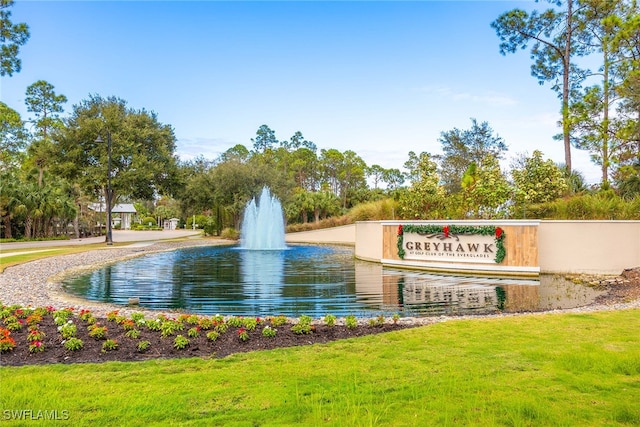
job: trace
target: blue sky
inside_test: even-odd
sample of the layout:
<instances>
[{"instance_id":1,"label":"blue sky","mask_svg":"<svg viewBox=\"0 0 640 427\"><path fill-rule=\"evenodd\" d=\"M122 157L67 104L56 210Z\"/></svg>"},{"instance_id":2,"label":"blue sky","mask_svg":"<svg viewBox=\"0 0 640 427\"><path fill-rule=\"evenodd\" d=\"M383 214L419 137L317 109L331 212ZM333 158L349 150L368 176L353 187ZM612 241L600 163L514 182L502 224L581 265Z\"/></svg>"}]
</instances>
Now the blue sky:
<instances>
[{"instance_id":1,"label":"blue sky","mask_svg":"<svg viewBox=\"0 0 640 427\"><path fill-rule=\"evenodd\" d=\"M539 149L556 163L565 160L562 142L552 140L558 129L560 102L554 92L531 77L528 50L502 57L498 49L499 41L489 24L502 13L516 7L531 9L546 4L523 1L294 2L146 1L39 1L17 0L12 10L12 21L28 23L32 37L21 50L22 72L0 79L0 99L29 119L24 100L26 87L38 80L46 80L69 99L64 113L91 94L122 97L131 108L155 111L160 122L173 126L177 139L177 153L182 160L201 155L211 159L238 143L251 148L251 140L262 123L274 130L278 139L289 139L297 130L321 148L356 151L368 165L378 164L386 168L401 168L410 151L441 153L440 132L471 127L471 118L486 122L509 144L509 157ZM573 149L573 162L591 184L599 181L599 169L590 162L587 153Z\"/></svg>"}]
</instances>

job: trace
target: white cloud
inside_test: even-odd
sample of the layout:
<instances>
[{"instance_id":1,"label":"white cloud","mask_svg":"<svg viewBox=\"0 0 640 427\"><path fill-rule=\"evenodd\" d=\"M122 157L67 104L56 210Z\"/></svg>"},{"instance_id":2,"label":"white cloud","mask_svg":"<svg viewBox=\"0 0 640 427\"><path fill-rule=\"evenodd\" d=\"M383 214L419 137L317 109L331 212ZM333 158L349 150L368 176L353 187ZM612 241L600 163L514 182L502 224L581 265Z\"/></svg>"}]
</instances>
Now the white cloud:
<instances>
[{"instance_id":1,"label":"white cloud","mask_svg":"<svg viewBox=\"0 0 640 427\"><path fill-rule=\"evenodd\" d=\"M236 144L220 138L214 138L196 137L194 138L179 138L176 147L176 153L180 158L182 160L191 160L199 156L202 156L207 159L213 160L220 156L224 152Z\"/></svg>"},{"instance_id":2,"label":"white cloud","mask_svg":"<svg viewBox=\"0 0 640 427\"><path fill-rule=\"evenodd\" d=\"M483 93L478 94L461 91L457 91L451 88L443 86L427 86L418 89L418 91L437 95L457 102L465 101L497 107L512 106L519 104L517 100L505 94L493 91L486 91Z\"/></svg>"}]
</instances>

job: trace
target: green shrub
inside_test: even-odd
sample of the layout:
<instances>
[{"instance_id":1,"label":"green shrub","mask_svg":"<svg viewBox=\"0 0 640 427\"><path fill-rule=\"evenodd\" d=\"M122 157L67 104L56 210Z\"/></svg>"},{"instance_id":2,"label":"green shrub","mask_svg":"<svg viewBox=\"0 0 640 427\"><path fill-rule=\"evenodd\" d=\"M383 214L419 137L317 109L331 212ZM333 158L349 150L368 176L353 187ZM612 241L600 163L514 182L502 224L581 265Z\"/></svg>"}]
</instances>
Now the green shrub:
<instances>
[{"instance_id":1,"label":"green shrub","mask_svg":"<svg viewBox=\"0 0 640 427\"><path fill-rule=\"evenodd\" d=\"M217 229L217 225L215 220L212 218L208 218L207 222L202 227L204 232L206 236L212 236L216 233Z\"/></svg>"},{"instance_id":2,"label":"green shrub","mask_svg":"<svg viewBox=\"0 0 640 427\"><path fill-rule=\"evenodd\" d=\"M234 240L238 240L240 236L240 233L234 228L226 228L224 229L223 229L220 236L224 239Z\"/></svg>"},{"instance_id":3,"label":"green shrub","mask_svg":"<svg viewBox=\"0 0 640 427\"><path fill-rule=\"evenodd\" d=\"M297 232L314 230L335 227L353 224L353 222L348 215L343 215L341 216L336 216L324 219L318 222L311 222L304 224L291 224L286 226L286 232Z\"/></svg>"},{"instance_id":4,"label":"green shrub","mask_svg":"<svg viewBox=\"0 0 640 427\"><path fill-rule=\"evenodd\" d=\"M105 352L110 351L117 350L118 346L118 344L116 340L110 339L106 339L102 346L102 351Z\"/></svg>"},{"instance_id":5,"label":"green shrub","mask_svg":"<svg viewBox=\"0 0 640 427\"><path fill-rule=\"evenodd\" d=\"M142 352L146 351L149 347L150 346L150 342L145 340L146 341L140 341L137 346L138 352Z\"/></svg>"},{"instance_id":6,"label":"green shrub","mask_svg":"<svg viewBox=\"0 0 640 427\"><path fill-rule=\"evenodd\" d=\"M185 337L182 335L177 335L174 340L174 347L179 350L186 348L189 344L189 340Z\"/></svg>"},{"instance_id":7,"label":"green shrub","mask_svg":"<svg viewBox=\"0 0 640 427\"><path fill-rule=\"evenodd\" d=\"M587 198L588 196L581 197L570 198L567 202L567 211L568 219L575 219L580 220L591 219L593 211Z\"/></svg>"},{"instance_id":8,"label":"green shrub","mask_svg":"<svg viewBox=\"0 0 640 427\"><path fill-rule=\"evenodd\" d=\"M242 326L248 330L251 331L255 330L255 329L258 324L259 323L257 319L252 317L247 317L242 319Z\"/></svg>"},{"instance_id":9,"label":"green shrub","mask_svg":"<svg viewBox=\"0 0 640 427\"><path fill-rule=\"evenodd\" d=\"M394 218L394 213L396 209L396 202L392 199L384 199L382 200L358 204L351 209L347 215L350 221L354 222L359 221L370 221L390 219Z\"/></svg>"},{"instance_id":10,"label":"green shrub","mask_svg":"<svg viewBox=\"0 0 640 427\"><path fill-rule=\"evenodd\" d=\"M196 315L188 315L184 320L187 324L194 325L198 325L199 321L200 323L200 318Z\"/></svg>"},{"instance_id":11,"label":"green shrub","mask_svg":"<svg viewBox=\"0 0 640 427\"><path fill-rule=\"evenodd\" d=\"M72 337L65 341L64 346L67 350L74 351L76 351L82 349L84 345L83 341L81 339L74 337Z\"/></svg>"},{"instance_id":12,"label":"green shrub","mask_svg":"<svg viewBox=\"0 0 640 427\"><path fill-rule=\"evenodd\" d=\"M137 312L135 312L130 315L130 316L133 321L138 325L141 325L145 323L145 317L143 313Z\"/></svg>"},{"instance_id":13,"label":"green shrub","mask_svg":"<svg viewBox=\"0 0 640 427\"><path fill-rule=\"evenodd\" d=\"M562 220L633 220L640 219L640 196L630 200L625 200L617 195L611 190L607 190L594 194L582 194L545 203L523 206L519 205L512 208L512 218L528 218Z\"/></svg>"},{"instance_id":14,"label":"green shrub","mask_svg":"<svg viewBox=\"0 0 640 427\"><path fill-rule=\"evenodd\" d=\"M19 322L15 316L11 316L10 318L5 319L5 328L10 331L14 332L18 331L22 329L22 323Z\"/></svg>"},{"instance_id":15,"label":"green shrub","mask_svg":"<svg viewBox=\"0 0 640 427\"><path fill-rule=\"evenodd\" d=\"M144 227L152 227L158 225L156 224L156 220L154 217L148 216L146 217L144 217L141 221L141 225Z\"/></svg>"},{"instance_id":16,"label":"green shrub","mask_svg":"<svg viewBox=\"0 0 640 427\"><path fill-rule=\"evenodd\" d=\"M226 324L233 327L242 327L243 325L243 318L241 317L232 316L227 319Z\"/></svg>"},{"instance_id":17,"label":"green shrub","mask_svg":"<svg viewBox=\"0 0 640 427\"><path fill-rule=\"evenodd\" d=\"M158 319L153 319L155 320L150 320L145 323L147 328L151 331L160 331L162 328L162 320Z\"/></svg>"},{"instance_id":18,"label":"green shrub","mask_svg":"<svg viewBox=\"0 0 640 427\"><path fill-rule=\"evenodd\" d=\"M107 332L107 328L103 326L99 326L98 324L94 324L88 327L88 335L98 340L103 339L106 337Z\"/></svg>"},{"instance_id":19,"label":"green shrub","mask_svg":"<svg viewBox=\"0 0 640 427\"><path fill-rule=\"evenodd\" d=\"M195 225L197 229L201 229L208 223L209 219L210 218L204 215L196 215L195 218ZM188 225L190 228L193 227L193 217L190 217L192 218L188 221Z\"/></svg>"},{"instance_id":20,"label":"green shrub","mask_svg":"<svg viewBox=\"0 0 640 427\"><path fill-rule=\"evenodd\" d=\"M312 318L304 315L299 318L297 323L291 327L291 331L298 335L305 334L310 334L315 329L312 325Z\"/></svg>"},{"instance_id":21,"label":"green shrub","mask_svg":"<svg viewBox=\"0 0 640 427\"><path fill-rule=\"evenodd\" d=\"M262 335L270 338L275 337L277 332L276 329L272 328L268 325L267 325L263 328L262 333Z\"/></svg>"},{"instance_id":22,"label":"green shrub","mask_svg":"<svg viewBox=\"0 0 640 427\"><path fill-rule=\"evenodd\" d=\"M335 325L336 317L336 316L331 314L327 314L324 318L324 323L325 321L326 326L332 327Z\"/></svg>"},{"instance_id":23,"label":"green shrub","mask_svg":"<svg viewBox=\"0 0 640 427\"><path fill-rule=\"evenodd\" d=\"M176 331L184 329L184 325L178 321L172 320L166 320L162 322L160 327L161 331L161 337L164 338L173 335Z\"/></svg>"},{"instance_id":24,"label":"green shrub","mask_svg":"<svg viewBox=\"0 0 640 427\"><path fill-rule=\"evenodd\" d=\"M140 330L136 329L131 329L133 330L128 330L125 334L126 337L133 339L137 339L139 338L141 333Z\"/></svg>"},{"instance_id":25,"label":"green shrub","mask_svg":"<svg viewBox=\"0 0 640 427\"><path fill-rule=\"evenodd\" d=\"M243 342L245 342L249 339L249 335L248 331L244 328L240 328L237 332L239 340Z\"/></svg>"},{"instance_id":26,"label":"green shrub","mask_svg":"<svg viewBox=\"0 0 640 427\"><path fill-rule=\"evenodd\" d=\"M287 318L283 315L279 315L277 316L271 317L268 319L272 326L276 327L281 326L287 323Z\"/></svg>"},{"instance_id":27,"label":"green shrub","mask_svg":"<svg viewBox=\"0 0 640 427\"><path fill-rule=\"evenodd\" d=\"M228 325L225 323L219 323L214 326L214 331L220 334L222 334L226 332L228 328Z\"/></svg>"},{"instance_id":28,"label":"green shrub","mask_svg":"<svg viewBox=\"0 0 640 427\"><path fill-rule=\"evenodd\" d=\"M632 220L640 220L640 196L636 196L636 197L626 202L623 209L625 219Z\"/></svg>"},{"instance_id":29,"label":"green shrub","mask_svg":"<svg viewBox=\"0 0 640 427\"><path fill-rule=\"evenodd\" d=\"M529 218L542 219L549 219L554 218L555 214L555 206L551 203L546 203L544 204L516 205L512 208L512 214L513 218L518 219L525 219Z\"/></svg>"},{"instance_id":30,"label":"green shrub","mask_svg":"<svg viewBox=\"0 0 640 427\"><path fill-rule=\"evenodd\" d=\"M59 331L63 338L67 340L72 338L76 336L77 330L77 328L75 324L71 323L65 323L65 324L59 327Z\"/></svg>"},{"instance_id":31,"label":"green shrub","mask_svg":"<svg viewBox=\"0 0 640 427\"><path fill-rule=\"evenodd\" d=\"M202 330L209 330L213 326L213 322L211 319L207 318L201 318L198 323L198 327Z\"/></svg>"},{"instance_id":32,"label":"green shrub","mask_svg":"<svg viewBox=\"0 0 640 427\"><path fill-rule=\"evenodd\" d=\"M357 319L356 317L352 315L349 315L345 317L345 324L348 329L353 329L357 327L358 323L357 324Z\"/></svg>"}]
</instances>

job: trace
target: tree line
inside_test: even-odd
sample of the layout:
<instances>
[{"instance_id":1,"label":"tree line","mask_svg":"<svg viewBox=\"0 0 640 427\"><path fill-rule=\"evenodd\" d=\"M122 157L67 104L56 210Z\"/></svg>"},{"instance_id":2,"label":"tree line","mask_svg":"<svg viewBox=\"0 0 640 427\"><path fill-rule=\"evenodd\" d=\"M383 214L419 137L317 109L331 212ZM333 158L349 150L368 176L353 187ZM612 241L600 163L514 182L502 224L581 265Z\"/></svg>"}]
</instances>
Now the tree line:
<instances>
[{"instance_id":1,"label":"tree line","mask_svg":"<svg viewBox=\"0 0 640 427\"><path fill-rule=\"evenodd\" d=\"M25 103L33 118L24 121L14 109L0 101L0 238L91 234L104 218L88 208L95 201L134 202L141 216L160 218L180 217L191 226L197 215L197 225L219 235L225 227L238 229L244 205L266 185L282 200L287 223L307 223L338 216L363 203L392 199L394 218L408 219L525 217L536 211L534 206L589 191L580 172L571 169L570 148L587 149L603 171L599 190L613 196L637 200L640 193L640 49L640 15L636 1L553 1L551 9L529 13L517 9L504 13L491 24L498 34L502 54L531 47L532 75L542 83L550 82L561 100L562 141L565 145L565 164L556 164L540 151L520 154L505 172L501 166L509 145L486 123L472 118L470 128L448 130L440 133L441 154L409 152L403 170L368 164L353 150L320 149L300 132L281 140L267 124L260 126L248 145L237 144L214 159L180 160L176 154L176 137L172 126L160 122L155 112L131 107L122 98L93 95L71 107L69 115L63 115L67 99L45 80L36 81L25 90ZM0 0L0 19L2 24L0 74L9 76L20 71L19 47L29 39L27 24L12 24L9 9L13 0ZM573 59L596 53L602 58L602 67L595 71L580 68ZM106 141L111 141L111 165ZM105 191L110 180L112 192Z\"/></svg>"},{"instance_id":2,"label":"tree line","mask_svg":"<svg viewBox=\"0 0 640 427\"><path fill-rule=\"evenodd\" d=\"M541 84L550 84L561 100L561 120L562 134L556 137L564 142L565 166L571 172L571 147L587 150L593 162L601 167L603 188L609 188L611 176L620 184L637 186L640 161L640 17L637 0L550 0L550 8L529 13L519 8L503 13L491 24L500 39L499 52L506 54L529 48L532 61L531 74ZM598 59L599 67L594 70L583 65L585 58Z\"/></svg>"}]
</instances>

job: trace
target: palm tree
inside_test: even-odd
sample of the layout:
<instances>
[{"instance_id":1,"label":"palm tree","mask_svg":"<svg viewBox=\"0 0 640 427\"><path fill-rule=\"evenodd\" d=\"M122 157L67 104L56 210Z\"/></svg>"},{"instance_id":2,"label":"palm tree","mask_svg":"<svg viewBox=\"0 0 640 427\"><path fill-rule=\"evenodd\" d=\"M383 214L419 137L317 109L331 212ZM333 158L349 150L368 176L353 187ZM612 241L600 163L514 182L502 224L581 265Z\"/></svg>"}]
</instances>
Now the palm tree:
<instances>
[{"instance_id":1,"label":"palm tree","mask_svg":"<svg viewBox=\"0 0 640 427\"><path fill-rule=\"evenodd\" d=\"M328 191L321 191L319 192L313 193L312 202L313 202L314 220L316 223L320 221L320 217L322 216L326 217L340 210L340 201L338 197L334 194Z\"/></svg>"},{"instance_id":2,"label":"palm tree","mask_svg":"<svg viewBox=\"0 0 640 427\"><path fill-rule=\"evenodd\" d=\"M1 237L8 239L13 238L12 230L13 226L13 219L16 214L16 210L20 203L17 194L17 186L15 181L6 176L5 176L0 179L0 215L4 232Z\"/></svg>"},{"instance_id":3,"label":"palm tree","mask_svg":"<svg viewBox=\"0 0 640 427\"><path fill-rule=\"evenodd\" d=\"M42 212L40 209L40 192L38 187L31 183L25 183L21 187L19 196L20 202L19 210L25 217L25 223L24 236L26 239L30 239L35 235L34 230L34 222L38 220L42 216Z\"/></svg>"}]
</instances>

